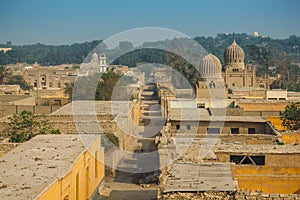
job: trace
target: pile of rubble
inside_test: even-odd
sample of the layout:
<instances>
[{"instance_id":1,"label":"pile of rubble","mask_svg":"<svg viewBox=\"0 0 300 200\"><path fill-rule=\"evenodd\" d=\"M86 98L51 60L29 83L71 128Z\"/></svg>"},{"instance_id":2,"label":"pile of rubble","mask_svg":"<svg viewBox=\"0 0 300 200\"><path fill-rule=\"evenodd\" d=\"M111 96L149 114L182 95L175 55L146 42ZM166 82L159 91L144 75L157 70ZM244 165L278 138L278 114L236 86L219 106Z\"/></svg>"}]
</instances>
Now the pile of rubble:
<instances>
[{"instance_id":1,"label":"pile of rubble","mask_svg":"<svg viewBox=\"0 0 300 200\"><path fill-rule=\"evenodd\" d=\"M192 193L190 192L186 193L182 192L170 193L166 193L161 195L160 199L169 200L180 200L184 199L203 200L255 200L271 200L269 199L278 200L295 200L300 199L300 194L266 194L254 192L240 191L236 192L204 192Z\"/></svg>"},{"instance_id":2,"label":"pile of rubble","mask_svg":"<svg viewBox=\"0 0 300 200\"><path fill-rule=\"evenodd\" d=\"M206 200L233 200L235 196L234 193L228 192L207 192L191 193L178 192L174 193L167 193L162 195L161 199L170 200L179 200L186 199L201 200L205 199Z\"/></svg>"}]
</instances>

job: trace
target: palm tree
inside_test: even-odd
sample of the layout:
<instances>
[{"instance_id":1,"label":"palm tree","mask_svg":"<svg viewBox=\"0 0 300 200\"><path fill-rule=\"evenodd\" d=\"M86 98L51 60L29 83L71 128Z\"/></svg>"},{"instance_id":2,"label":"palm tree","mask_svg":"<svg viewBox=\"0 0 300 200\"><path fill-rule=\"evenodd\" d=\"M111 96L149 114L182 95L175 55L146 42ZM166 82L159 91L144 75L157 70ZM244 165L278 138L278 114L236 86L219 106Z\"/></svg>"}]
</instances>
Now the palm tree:
<instances>
[{"instance_id":1,"label":"palm tree","mask_svg":"<svg viewBox=\"0 0 300 200\"><path fill-rule=\"evenodd\" d=\"M6 71L5 73L5 67L4 66L0 66L0 84L1 86L4 82L5 76Z\"/></svg>"},{"instance_id":2,"label":"palm tree","mask_svg":"<svg viewBox=\"0 0 300 200\"><path fill-rule=\"evenodd\" d=\"M0 65L0 85L7 84L7 83L9 79L12 75L12 72L6 67L2 65Z\"/></svg>"}]
</instances>

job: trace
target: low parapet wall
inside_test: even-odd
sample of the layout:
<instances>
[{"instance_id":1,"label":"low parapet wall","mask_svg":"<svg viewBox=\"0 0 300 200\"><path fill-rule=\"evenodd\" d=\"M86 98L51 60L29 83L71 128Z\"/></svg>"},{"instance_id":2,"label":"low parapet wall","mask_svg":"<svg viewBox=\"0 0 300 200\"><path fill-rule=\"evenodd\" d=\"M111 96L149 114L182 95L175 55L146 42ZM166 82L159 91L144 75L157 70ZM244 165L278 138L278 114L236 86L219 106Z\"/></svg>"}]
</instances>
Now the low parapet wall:
<instances>
[{"instance_id":1,"label":"low parapet wall","mask_svg":"<svg viewBox=\"0 0 300 200\"><path fill-rule=\"evenodd\" d=\"M35 114L49 114L59 109L62 106L54 106L56 105L48 106L35 106L17 105L1 105L0 108L0 117L8 116L9 115L18 114L25 110L28 111L32 112Z\"/></svg>"}]
</instances>

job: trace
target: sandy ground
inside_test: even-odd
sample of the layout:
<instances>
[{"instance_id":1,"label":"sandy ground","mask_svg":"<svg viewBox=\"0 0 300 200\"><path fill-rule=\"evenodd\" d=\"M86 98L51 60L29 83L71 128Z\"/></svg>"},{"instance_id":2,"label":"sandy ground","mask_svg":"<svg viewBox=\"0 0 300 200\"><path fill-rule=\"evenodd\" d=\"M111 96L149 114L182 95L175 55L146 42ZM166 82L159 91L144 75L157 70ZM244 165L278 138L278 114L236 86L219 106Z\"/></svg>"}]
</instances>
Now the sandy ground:
<instances>
[{"instance_id":1,"label":"sandy ground","mask_svg":"<svg viewBox=\"0 0 300 200\"><path fill-rule=\"evenodd\" d=\"M157 199L157 185L153 184L149 185L148 184L146 188L144 188L140 185L129 183L128 178L125 174L123 177L119 176L117 177L118 179L123 178L127 181L121 182L120 182L114 179L115 178L106 177L104 181L104 185L100 191L100 195L94 200L148 200L152 200Z\"/></svg>"},{"instance_id":2,"label":"sandy ground","mask_svg":"<svg viewBox=\"0 0 300 200\"><path fill-rule=\"evenodd\" d=\"M154 174L153 169L157 170L158 168L159 159L154 142L155 135L160 131L163 126L164 122L161 118L160 107L153 105L158 105L158 101L157 97L152 98L153 91L149 91L147 92L143 92L142 97L143 95L144 100L142 100L142 117L141 121L145 127L144 131L139 134L143 137L139 141L142 145L142 149L145 154L142 153L136 156L132 156L124 157L120 162L118 166L118 171L115 178L109 177L105 177L103 186L100 190L100 195L94 200L152 200L157 199L157 193L158 187L157 183L147 184L143 187L139 183L145 176ZM138 171L149 172L142 174L135 173ZM148 106L151 109L143 109ZM149 152L152 152L151 155L148 155ZM153 90L155 88L152 86Z\"/></svg>"}]
</instances>

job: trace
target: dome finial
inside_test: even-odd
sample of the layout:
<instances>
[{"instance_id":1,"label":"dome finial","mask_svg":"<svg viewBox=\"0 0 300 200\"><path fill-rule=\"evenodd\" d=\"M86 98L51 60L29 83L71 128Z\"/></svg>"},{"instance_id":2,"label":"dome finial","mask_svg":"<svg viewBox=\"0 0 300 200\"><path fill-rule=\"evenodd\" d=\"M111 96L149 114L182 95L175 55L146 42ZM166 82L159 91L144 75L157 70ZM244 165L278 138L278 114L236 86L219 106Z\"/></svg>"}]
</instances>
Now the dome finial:
<instances>
[{"instance_id":1,"label":"dome finial","mask_svg":"<svg viewBox=\"0 0 300 200\"><path fill-rule=\"evenodd\" d=\"M235 36L235 32L233 32L233 44L236 44Z\"/></svg>"}]
</instances>

